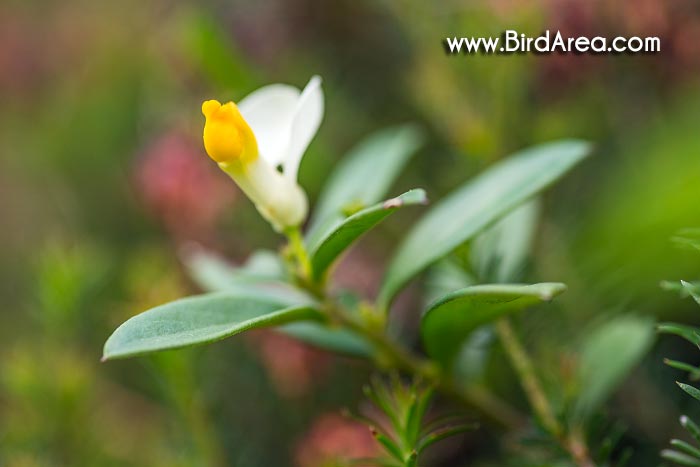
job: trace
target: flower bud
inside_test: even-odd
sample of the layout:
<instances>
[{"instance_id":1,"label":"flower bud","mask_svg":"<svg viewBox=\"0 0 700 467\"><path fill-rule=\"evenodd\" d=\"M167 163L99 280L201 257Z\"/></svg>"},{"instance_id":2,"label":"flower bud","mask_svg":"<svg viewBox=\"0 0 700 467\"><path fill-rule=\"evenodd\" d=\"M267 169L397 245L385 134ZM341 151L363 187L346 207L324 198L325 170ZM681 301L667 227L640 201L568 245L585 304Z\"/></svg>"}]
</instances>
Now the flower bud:
<instances>
[{"instance_id":1,"label":"flower bud","mask_svg":"<svg viewBox=\"0 0 700 467\"><path fill-rule=\"evenodd\" d=\"M281 231L291 227L297 227L305 220L308 210L308 204L306 196L295 180L285 176L258 154L258 146L255 135L233 102L222 105L217 100L207 100L202 105L202 112L206 118L203 135L205 149L210 158L217 162L220 168L230 176L253 202L263 217L271 223L276 230Z\"/></svg>"}]
</instances>

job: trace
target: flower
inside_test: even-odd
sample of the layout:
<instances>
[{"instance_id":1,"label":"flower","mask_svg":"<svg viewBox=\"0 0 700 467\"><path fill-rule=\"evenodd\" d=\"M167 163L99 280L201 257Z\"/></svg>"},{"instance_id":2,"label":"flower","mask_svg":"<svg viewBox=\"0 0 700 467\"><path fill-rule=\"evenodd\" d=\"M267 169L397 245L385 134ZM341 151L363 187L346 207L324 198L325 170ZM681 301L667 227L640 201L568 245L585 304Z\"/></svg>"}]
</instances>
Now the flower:
<instances>
[{"instance_id":1,"label":"flower","mask_svg":"<svg viewBox=\"0 0 700 467\"><path fill-rule=\"evenodd\" d=\"M314 75L302 92L293 86L281 84L268 85L255 91L236 104L229 102L223 105L214 99L202 103L202 112L206 118L203 135L205 149L208 154L239 186L253 202L261 214L279 231L297 227L304 221L308 212L307 196L297 182L297 174L303 154L318 130L323 116L324 104L320 77Z\"/></svg>"}]
</instances>

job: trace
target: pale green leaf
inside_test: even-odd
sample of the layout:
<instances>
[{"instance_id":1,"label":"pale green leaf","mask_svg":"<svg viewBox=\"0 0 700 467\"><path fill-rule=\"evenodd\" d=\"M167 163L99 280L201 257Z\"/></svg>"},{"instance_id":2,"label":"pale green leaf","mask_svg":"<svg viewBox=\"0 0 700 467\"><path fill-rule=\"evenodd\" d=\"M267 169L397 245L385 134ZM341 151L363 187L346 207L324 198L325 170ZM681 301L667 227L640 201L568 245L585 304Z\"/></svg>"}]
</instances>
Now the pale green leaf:
<instances>
[{"instance_id":1,"label":"pale green leaf","mask_svg":"<svg viewBox=\"0 0 700 467\"><path fill-rule=\"evenodd\" d=\"M577 376L579 387L579 393L574 405L573 415L576 420L585 420L597 410L610 396L629 373L641 360L649 350L654 340L654 326L653 321L647 318L632 316L620 316L598 327L586 337L581 350Z\"/></svg>"},{"instance_id":2,"label":"pale green leaf","mask_svg":"<svg viewBox=\"0 0 700 467\"><path fill-rule=\"evenodd\" d=\"M125 322L109 337L104 347L103 360L129 357L157 351L214 342L247 330L280 325L296 321L320 319L320 314L312 308L304 306L286 307L278 302L266 301L256 297L226 293L215 293L185 298L156 307L133 317Z\"/></svg>"},{"instance_id":3,"label":"pale green leaf","mask_svg":"<svg viewBox=\"0 0 700 467\"><path fill-rule=\"evenodd\" d=\"M541 145L524 150L502 161L466 184L438 203L414 226L400 246L387 271L379 296L379 303L387 308L395 295L410 279L509 212L557 180L584 158L590 152L590 145L582 141L566 140Z\"/></svg>"},{"instance_id":4,"label":"pale green leaf","mask_svg":"<svg viewBox=\"0 0 700 467\"><path fill-rule=\"evenodd\" d=\"M471 258L473 267L481 282L496 283L503 283L514 282L522 280L526 262L531 250L540 211L540 202L535 199L522 204L475 238L471 250Z\"/></svg>"},{"instance_id":5,"label":"pale green leaf","mask_svg":"<svg viewBox=\"0 0 700 467\"><path fill-rule=\"evenodd\" d=\"M182 254L182 260L192 280L205 292L220 292L241 293L247 295L253 295L269 299L291 306L314 303L313 298L309 294L285 281L283 266L275 253L264 250L260 250L254 253L243 266L238 267L216 254L202 249L191 249Z\"/></svg>"},{"instance_id":6,"label":"pale green leaf","mask_svg":"<svg viewBox=\"0 0 700 467\"><path fill-rule=\"evenodd\" d=\"M334 327L330 327L320 322L308 321L300 321L281 326L278 330L297 339L317 347L335 352L341 354L356 357L368 358L373 354L373 349L369 342L360 336L348 330Z\"/></svg>"}]
</instances>

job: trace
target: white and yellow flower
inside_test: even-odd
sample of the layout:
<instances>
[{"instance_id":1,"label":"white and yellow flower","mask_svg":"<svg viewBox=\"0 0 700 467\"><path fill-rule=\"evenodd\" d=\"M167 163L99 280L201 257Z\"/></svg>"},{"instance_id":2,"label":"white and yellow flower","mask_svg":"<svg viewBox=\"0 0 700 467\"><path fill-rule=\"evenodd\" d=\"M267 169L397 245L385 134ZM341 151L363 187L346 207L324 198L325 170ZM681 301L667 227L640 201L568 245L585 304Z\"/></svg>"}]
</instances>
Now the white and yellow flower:
<instances>
[{"instance_id":1,"label":"white and yellow flower","mask_svg":"<svg viewBox=\"0 0 700 467\"><path fill-rule=\"evenodd\" d=\"M229 102L223 105L215 100L205 101L202 106L202 112L206 118L203 135L206 152L239 186L253 202L261 214L279 231L297 227L305 220L308 212L308 201L304 192L297 182L298 169L305 151L319 128L324 112L324 103L320 77L314 75L302 92L293 86L281 84L268 85L255 91L236 104Z\"/></svg>"}]
</instances>

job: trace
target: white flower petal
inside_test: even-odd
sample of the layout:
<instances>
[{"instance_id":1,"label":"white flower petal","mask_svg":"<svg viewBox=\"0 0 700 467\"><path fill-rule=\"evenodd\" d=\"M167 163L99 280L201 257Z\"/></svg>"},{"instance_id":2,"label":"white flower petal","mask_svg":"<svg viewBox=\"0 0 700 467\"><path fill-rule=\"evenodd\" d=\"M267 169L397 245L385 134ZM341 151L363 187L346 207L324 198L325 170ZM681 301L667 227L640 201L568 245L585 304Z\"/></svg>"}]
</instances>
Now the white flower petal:
<instances>
[{"instance_id":1,"label":"white flower petal","mask_svg":"<svg viewBox=\"0 0 700 467\"><path fill-rule=\"evenodd\" d=\"M291 130L289 145L283 164L284 170L284 174L292 180L296 180L299 167L303 155L318 129L322 120L324 112L324 98L321 86L321 78L318 76L313 76L302 92L294 115Z\"/></svg>"},{"instance_id":2,"label":"white flower petal","mask_svg":"<svg viewBox=\"0 0 700 467\"><path fill-rule=\"evenodd\" d=\"M300 103L300 90L292 86L281 84L272 84L258 89L244 98L237 104L242 116L250 126L256 138L260 154L271 166L277 166L284 163L291 140L292 125Z\"/></svg>"}]
</instances>

